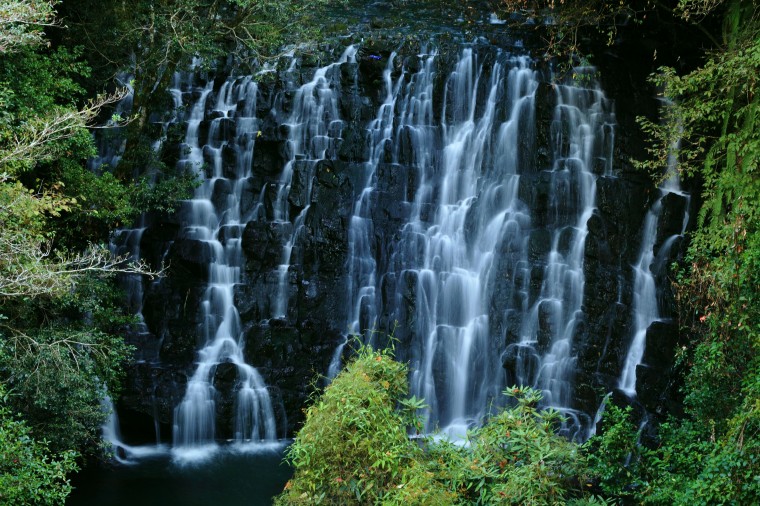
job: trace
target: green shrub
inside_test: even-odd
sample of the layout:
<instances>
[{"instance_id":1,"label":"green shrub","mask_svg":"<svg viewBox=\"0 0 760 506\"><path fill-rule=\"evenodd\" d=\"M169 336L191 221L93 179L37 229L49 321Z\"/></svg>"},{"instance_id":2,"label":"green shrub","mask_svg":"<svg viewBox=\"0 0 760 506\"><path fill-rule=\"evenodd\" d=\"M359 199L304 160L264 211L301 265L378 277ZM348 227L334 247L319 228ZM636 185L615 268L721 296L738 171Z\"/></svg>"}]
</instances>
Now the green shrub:
<instances>
[{"instance_id":1,"label":"green shrub","mask_svg":"<svg viewBox=\"0 0 760 506\"><path fill-rule=\"evenodd\" d=\"M6 394L0 386L0 504L9 506L50 505L63 505L72 488L65 475L78 469L75 462L76 452L67 451L54 456L50 453L45 442L38 441L33 438L30 430L24 422L14 418L6 405Z\"/></svg>"},{"instance_id":2,"label":"green shrub","mask_svg":"<svg viewBox=\"0 0 760 506\"><path fill-rule=\"evenodd\" d=\"M692 418L672 419L658 427L658 442L652 449L639 444L637 431L630 418L631 407L624 409L611 405L606 408L603 420L603 431L585 444L584 449L588 455L591 476L597 480L602 491L608 496L628 503L662 505L760 504L760 403L757 389L748 384L746 391L746 400L735 416L724 419L727 430L723 433L717 427Z\"/></svg>"},{"instance_id":3,"label":"green shrub","mask_svg":"<svg viewBox=\"0 0 760 506\"><path fill-rule=\"evenodd\" d=\"M295 474L276 501L278 505L295 504L452 504L452 495L433 479L433 473L427 470L422 449L407 436L407 428L419 426L415 414L422 405L417 399L406 399L408 391L406 366L394 361L390 351L374 351L368 347L360 347L356 356L325 390L323 394L306 412L306 421L287 453L287 459L295 467Z\"/></svg>"},{"instance_id":4,"label":"green shrub","mask_svg":"<svg viewBox=\"0 0 760 506\"><path fill-rule=\"evenodd\" d=\"M518 504L522 505L589 504L604 504L600 499L588 496L583 490L586 462L578 445L558 436L554 431L562 417L553 410L538 410L541 394L533 389L513 387L504 393L516 399L516 405L491 417L483 427L470 432L466 445L432 438L410 439L407 430L420 428L416 412L424 407L421 400L408 398L407 367L395 361L389 351L374 351L367 347L361 347L354 358L306 412L306 421L287 453L287 459L295 469L295 474L276 501L278 505L307 504Z\"/></svg>"},{"instance_id":5,"label":"green shrub","mask_svg":"<svg viewBox=\"0 0 760 506\"><path fill-rule=\"evenodd\" d=\"M474 430L468 435L469 445L462 447L443 442L430 445L430 455L447 470L443 474L455 487L461 501L467 504L563 505L572 497L583 495L581 484L586 471L586 463L578 445L558 435L555 431L562 419L559 413L551 409L541 410L537 407L542 394L534 389L513 387L503 392L517 401L515 406L501 411L491 418L480 428Z\"/></svg>"},{"instance_id":6,"label":"green shrub","mask_svg":"<svg viewBox=\"0 0 760 506\"><path fill-rule=\"evenodd\" d=\"M597 480L602 491L607 495L615 497L630 497L642 484L642 457L641 452L645 449L638 445L638 431L631 418L632 410L630 406L622 408L605 400L607 404L604 409L601 434L594 436L584 444L584 451L588 455L589 469L590 474Z\"/></svg>"}]
</instances>

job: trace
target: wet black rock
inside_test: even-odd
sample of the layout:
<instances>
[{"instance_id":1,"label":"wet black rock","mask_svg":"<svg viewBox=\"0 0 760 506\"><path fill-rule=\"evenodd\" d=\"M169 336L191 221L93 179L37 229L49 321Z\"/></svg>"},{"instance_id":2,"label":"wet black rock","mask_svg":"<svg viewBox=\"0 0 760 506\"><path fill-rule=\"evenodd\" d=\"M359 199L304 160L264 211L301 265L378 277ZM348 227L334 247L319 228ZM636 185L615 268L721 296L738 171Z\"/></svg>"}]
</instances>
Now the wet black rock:
<instances>
[{"instance_id":1,"label":"wet black rock","mask_svg":"<svg viewBox=\"0 0 760 506\"><path fill-rule=\"evenodd\" d=\"M188 278L198 280L204 280L208 278L209 265L215 258L215 254L210 244L204 241L189 239L177 239L172 244L167 255L167 259L174 276L180 278Z\"/></svg>"},{"instance_id":2,"label":"wet black rock","mask_svg":"<svg viewBox=\"0 0 760 506\"><path fill-rule=\"evenodd\" d=\"M242 187L240 215L245 222L220 228L217 239L226 246L242 241L241 275L233 293L240 317L246 362L257 368L269 388L279 425L291 435L302 421L304 406L319 375L325 374L338 344L343 342L349 311L346 291L351 217L368 177L374 186L369 193L371 232L367 239L377 265L379 294L361 301L360 325L369 325L368 314L377 309L379 331L395 331L400 357L418 357L420 337L415 335L423 302L416 293L423 274L412 269L393 270L394 265L420 264L427 253L424 233L405 228L414 208L423 227L436 219L435 201L442 191L438 180L426 181L431 191L415 203L422 173L414 154L415 130L403 125L396 130L398 145L385 144L379 148L380 162L370 179L368 126L385 98L383 75L396 44L368 42L353 62L340 64L341 83L333 86L341 119L328 126L333 139L324 161L296 157L288 140L295 126L288 124L298 86L311 78L319 64L317 56L289 70L280 70L260 85L257 106L258 127L232 142L235 123L212 108L199 127L204 134L215 128L220 138L202 150L206 167L178 167L193 172L211 173L210 162L221 148L223 179L216 179L211 203L220 217L238 184ZM535 92L535 127L520 126L518 196L484 283L490 288L486 307L492 349L479 351L501 360L505 382L534 381L539 373L540 357L566 329L559 328L561 304L549 299L536 305L545 282L550 251L568 259L580 231L576 209L580 192L577 160L568 159L553 165L554 152L566 153L571 146L555 144L554 109L559 89L545 74ZM642 176L629 172L625 154L638 148L627 131L618 128L613 162L595 152L591 169L595 176L596 206L588 222L583 254L583 306L570 327L577 369L572 405L590 416L599 404L599 392L615 390L631 337L634 269L639 253L645 214L661 193ZM145 285L143 312L148 331L135 332L127 338L140 347L140 362L131 366L122 408L148 438L150 419L157 420L164 440L195 364L204 324L202 302L215 252L207 241L186 238L179 219L188 212L187 206L176 217L153 216L142 237L141 252L153 265L170 264L167 279ZM640 404L657 413L675 407L673 382L668 374L677 340L674 325L657 321L648 331L644 365L638 367ZM664 198L656 249L662 252L653 271L660 287L666 285L668 263L679 256L686 198L673 192ZM238 371L231 363L218 364L212 380L218 393L219 437L232 437L233 401L238 383ZM461 50L456 44L439 54L435 84L434 118L442 118L447 74ZM469 254L478 254L475 244L487 198L476 195L465 218L464 235ZM397 77L418 67L417 48L400 52L391 71ZM292 161L285 216L274 216L284 166ZM169 128L174 144L163 152L166 160L179 160L185 151L184 136ZM536 336L524 336L524 308L534 308L538 313ZM434 359L434 375L443 375L449 358L441 346ZM498 48L472 43L482 61L493 62ZM250 141L253 145L252 175L244 180L237 179L245 172ZM666 289L660 293L663 311L672 311L672 294ZM279 297L287 299L287 309L275 317ZM457 338L451 329L440 332L440 342ZM428 164L438 162L441 146L435 146ZM430 125L428 133L441 134L442 125ZM448 400L442 397L432 400L444 409ZM499 121L506 121L505 111L498 110ZM483 74L479 86L484 89L488 80ZM621 118L621 124L632 124L631 118ZM453 319L461 308L450 308Z\"/></svg>"}]
</instances>

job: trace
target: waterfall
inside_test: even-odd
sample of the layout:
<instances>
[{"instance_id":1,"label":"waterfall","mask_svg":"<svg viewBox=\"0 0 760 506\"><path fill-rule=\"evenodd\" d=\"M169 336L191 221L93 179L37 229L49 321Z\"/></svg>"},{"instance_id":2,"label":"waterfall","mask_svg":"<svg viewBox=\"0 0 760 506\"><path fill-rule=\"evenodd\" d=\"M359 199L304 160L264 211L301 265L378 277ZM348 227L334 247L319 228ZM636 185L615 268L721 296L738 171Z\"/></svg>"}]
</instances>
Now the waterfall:
<instances>
[{"instance_id":1,"label":"waterfall","mask_svg":"<svg viewBox=\"0 0 760 506\"><path fill-rule=\"evenodd\" d=\"M431 408L426 417L426 431L439 427L453 437L463 437L468 426L478 422L504 383L497 342L490 333L488 314L493 261L497 248L507 236L527 225L529 218L517 197L519 154L517 126L525 119L531 124L536 80L527 58L509 58L499 54L488 78L473 48L466 48L445 82L441 123L439 129L434 126L431 107L433 90L432 55L422 61L402 111L398 133L411 150L411 160L404 160L416 170L417 188L411 203L410 217L395 245L385 282L395 281L397 285L390 312L396 320L415 322L408 330L410 341L407 345L413 394L424 398ZM408 308L410 292L415 304ZM497 121L499 116L506 116L506 122Z\"/></svg>"},{"instance_id":2,"label":"waterfall","mask_svg":"<svg viewBox=\"0 0 760 506\"><path fill-rule=\"evenodd\" d=\"M636 368L641 362L643 356L647 329L651 324L659 319L659 313L654 276L651 270L651 265L654 259L654 246L659 218L662 208L660 197L646 215L642 233L642 244L638 262L634 267L633 337L623 367L618 387L630 396L635 396L636 378Z\"/></svg>"},{"instance_id":3,"label":"waterfall","mask_svg":"<svg viewBox=\"0 0 760 506\"><path fill-rule=\"evenodd\" d=\"M117 461L124 462L120 454L123 450L124 443L122 441L119 419L110 396L106 395L102 402L103 409L108 415L106 420L101 429L103 439L113 452Z\"/></svg>"},{"instance_id":4,"label":"waterfall","mask_svg":"<svg viewBox=\"0 0 760 506\"><path fill-rule=\"evenodd\" d=\"M376 330L377 321L376 302L376 286L377 266L372 244L374 233L371 215L371 196L375 188L377 168L392 138L395 115L395 107L399 89L403 86L403 72L394 85L391 75L396 53L392 53L383 72L383 79L385 96L377 115L368 128L368 139L370 158L363 166L364 180L362 189L354 207L348 230L348 269L347 305L349 312L348 330L350 334L360 334Z\"/></svg>"},{"instance_id":5,"label":"waterfall","mask_svg":"<svg viewBox=\"0 0 760 506\"><path fill-rule=\"evenodd\" d=\"M596 176L592 171L595 158L604 150L603 127L605 100L602 91L556 84L556 103L551 129L551 139L554 150L549 207L550 212L548 228L551 244L544 270L540 294L523 321L522 344L546 350L536 362L538 366L523 378L527 384L533 384L542 390L545 404L558 410L568 417L570 423L564 430L568 435L585 439L580 430L587 430L591 424L588 415L573 409L573 377L576 369L574 343L576 327L583 317L584 279L583 263L588 221L595 209L596 187Z\"/></svg>"},{"instance_id":6,"label":"waterfall","mask_svg":"<svg viewBox=\"0 0 760 506\"><path fill-rule=\"evenodd\" d=\"M431 416L427 422L429 429L434 422L443 426L445 431L460 433L482 413L488 398L494 396L495 373L498 369L489 358L485 289L497 235L489 233L466 240L465 219L476 201L480 176L484 171L484 160L494 125L498 90L502 83L502 65L496 64L492 70L485 110L476 118L479 82L483 75L472 49L464 51L445 88L440 177L436 182L436 174L426 174L425 179L436 185L439 195L432 224L411 223L411 228L423 242L423 259L417 271L417 298L423 302L417 306L418 325L416 331L422 345L422 353L412 388L431 403ZM502 221L497 218L494 223L497 233ZM422 192L430 194L429 190L422 184Z\"/></svg>"},{"instance_id":7,"label":"waterfall","mask_svg":"<svg viewBox=\"0 0 760 506\"><path fill-rule=\"evenodd\" d=\"M659 196L647 213L641 234L641 247L639 257L634 269L634 298L632 312L633 325L631 342L622 367L618 387L630 397L636 397L637 367L642 364L645 351L647 331L654 322L663 321L655 278L657 274L663 271L670 256L670 250L676 239L685 233L689 218L688 209L689 196L681 191L677 168L677 154L680 142L676 141L670 150L666 172L666 179L659 190ZM680 232L666 238L662 245L657 244L659 226L663 208L663 199L671 193L686 198L685 210Z\"/></svg>"},{"instance_id":8,"label":"waterfall","mask_svg":"<svg viewBox=\"0 0 760 506\"><path fill-rule=\"evenodd\" d=\"M539 82L528 58L498 54L483 64L474 48L465 48L444 83L440 121L433 117L436 54L419 55L418 70L405 81L404 69L394 83L389 62L384 73L384 98L375 120L367 128L371 156L365 164L364 186L355 203L349 231L348 284L349 329L356 334L374 328L382 314L388 328L393 320L401 322L402 357L410 362L412 393L425 399L430 408L425 414L426 430L439 428L452 437L464 437L467 428L481 421L507 382L499 359L504 349L494 321L490 321L496 292L506 293L506 317L520 320L519 341L509 346L519 350L514 377L522 384L542 389L546 405L560 410L570 419L564 431L570 436L584 437L592 418L574 408L572 396L575 367L573 337L581 317L584 288L583 260L588 221L595 209L595 170L611 173L615 118L601 90L555 85L556 102L550 136L553 149L552 166L546 170L550 188L549 217L539 221L520 197L521 173L529 168L529 151L535 136L535 95ZM396 241L389 244L390 259L379 258L372 228L372 194L376 192L378 165L408 164L414 171L415 187L409 201L393 204L409 214ZM529 245L536 230L549 236L549 247L542 264L529 256ZM531 293L530 278L535 275L535 264L543 267L539 293ZM332 358L329 375L336 374L343 343ZM393 294L378 300L379 291Z\"/></svg>"},{"instance_id":9,"label":"waterfall","mask_svg":"<svg viewBox=\"0 0 760 506\"><path fill-rule=\"evenodd\" d=\"M665 196L681 193L674 179L661 187L661 196L648 212L635 200L631 220L618 225L619 209L609 203L624 178L612 169L616 122L612 104L594 83L592 67L574 69L579 82L544 82L532 59L477 42L456 49L361 53L351 45L334 62L314 69L293 56L265 82L252 75L205 82L201 76L178 75L169 91L174 103L174 122L186 126L177 168L199 175L200 185L159 240L174 240L166 256L192 265L191 304L198 304L197 359L191 372L181 371L186 327L163 320L150 304L144 308L147 322L159 321L176 348L159 344L169 373L151 378L166 390L178 371L189 376L182 401L174 402L173 448L208 454L223 436L239 442L274 440L284 432L283 413L308 396L301 387L315 371L336 376L349 335L360 335L370 344L383 346L381 335L395 331L397 359L409 363L411 393L426 400L425 431L461 438L506 400L500 391L512 383L540 389L544 406L559 410L567 420L559 430L567 437L583 441L593 432L598 400L590 390L598 386L635 393L636 369L643 359L647 327L664 318L657 302L658 273L678 235L662 237L660 221ZM598 329L607 324L606 301L624 308L633 282L631 345L624 363L602 358L609 351ZM143 236L155 241L152 218L114 236L120 252L139 258ZM126 284L135 313L166 293L135 279ZM641 246L606 248L606 237L634 236L641 227ZM180 297L168 297L169 320L185 314ZM639 252L632 281L613 250L631 262ZM260 371L245 362L243 342L248 342L247 359L261 353ZM594 294L595 282L604 282L604 301ZM589 360L597 366L597 375L586 374ZM613 323L628 323L629 309Z\"/></svg>"},{"instance_id":10,"label":"waterfall","mask_svg":"<svg viewBox=\"0 0 760 506\"><path fill-rule=\"evenodd\" d=\"M347 329L348 333L343 339L334 352L327 372L327 378L332 379L337 375L342 364L342 353L350 335L365 335L365 340L371 340L372 334L377 328L377 265L373 243L374 233L372 218L372 197L377 180L377 169L389 148L393 148L392 144L398 94L404 84L404 71L394 84L391 74L397 54L391 53L382 75L384 94L383 102L380 106L376 118L368 125L367 140L369 147L369 160L362 165L362 185L359 189L359 195L354 205L348 228L347 280L348 284L346 292L348 313Z\"/></svg>"},{"instance_id":11,"label":"waterfall","mask_svg":"<svg viewBox=\"0 0 760 506\"><path fill-rule=\"evenodd\" d=\"M144 294L143 283L143 276L138 274L123 274L119 276L121 285L127 297L125 303L129 312L136 320L131 326L130 333L139 336L144 336L150 333L145 323L143 313L143 298ZM134 228L122 229L117 230L112 236L109 245L109 251L116 257L124 258L129 262L137 261L141 258L140 245L143 235L146 229L145 217L141 215ZM141 353L137 359L142 359L145 353ZM146 350L138 350L142 352Z\"/></svg>"},{"instance_id":12,"label":"waterfall","mask_svg":"<svg viewBox=\"0 0 760 506\"><path fill-rule=\"evenodd\" d=\"M243 259L241 240L243 228L250 217L240 213L243 187L251 173L251 160L259 121L255 118L257 86L249 76L224 82L214 102L212 95L212 81L198 91L199 97L188 115L184 155L179 163L187 170L194 170L202 180L193 199L186 202L181 214L184 218L181 239L192 241L192 245L209 258L208 283L202 298L202 342L195 371L189 379L183 400L174 410L173 444L175 448L214 447L216 435L216 391L213 377L221 364L233 364L236 373L234 439L240 442L277 439L277 429L272 403L266 386L258 371L244 361L240 318L234 300L234 287L240 280L240 271ZM224 166L222 156L225 149L234 149L236 164L232 168ZM203 144L199 136L199 125L210 117L207 139ZM231 127L234 123L235 138L229 140L220 134L222 129Z\"/></svg>"},{"instance_id":13,"label":"waterfall","mask_svg":"<svg viewBox=\"0 0 760 506\"><path fill-rule=\"evenodd\" d=\"M119 418L110 396L106 394L101 404L103 410L109 415L101 428L101 434L107 448L113 452L113 459L120 464L132 464L141 458L158 456L166 453L166 447L162 445L150 446L133 446L126 443L122 440Z\"/></svg>"},{"instance_id":14,"label":"waterfall","mask_svg":"<svg viewBox=\"0 0 760 506\"><path fill-rule=\"evenodd\" d=\"M109 135L92 135L96 149L96 155L87 160L88 169L96 173L104 169L111 170L118 165L123 155L126 144L126 140L124 136L124 128L117 123L113 118L128 118L133 107L134 91L131 81L133 76L121 71L115 78L116 82L126 90L126 94L116 105L111 119L107 120L104 126L111 131Z\"/></svg>"},{"instance_id":15,"label":"waterfall","mask_svg":"<svg viewBox=\"0 0 760 506\"><path fill-rule=\"evenodd\" d=\"M273 314L274 318L286 318L289 296L288 289L288 274L292 260L293 247L302 228L311 203L311 187L315 167L319 161L335 156L335 150L343 128L338 110L336 86L340 76L340 65L347 62L354 61L356 52L355 46L349 46L343 53L338 61L316 70L312 80L299 88L295 95L292 113L284 124L289 132L287 143L289 158L282 171L277 187L277 193L274 209L274 221L290 226L291 232L289 238L283 247L280 264L278 268L278 286ZM302 200L303 208L290 224L289 199L294 174L306 187Z\"/></svg>"}]
</instances>

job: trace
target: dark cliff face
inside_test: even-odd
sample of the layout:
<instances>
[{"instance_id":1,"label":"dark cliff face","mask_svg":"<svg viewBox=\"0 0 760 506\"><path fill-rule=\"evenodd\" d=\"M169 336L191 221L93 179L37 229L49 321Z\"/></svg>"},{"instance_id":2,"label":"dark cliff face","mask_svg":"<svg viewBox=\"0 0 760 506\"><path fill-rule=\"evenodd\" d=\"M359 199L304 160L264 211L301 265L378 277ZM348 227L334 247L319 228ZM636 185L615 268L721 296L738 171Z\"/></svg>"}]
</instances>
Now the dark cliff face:
<instances>
[{"instance_id":1,"label":"dark cliff face","mask_svg":"<svg viewBox=\"0 0 760 506\"><path fill-rule=\"evenodd\" d=\"M400 264L398 246L412 247L404 236L411 221L432 225L437 211L433 203L414 204L423 182L411 129L398 129L382 147L372 143L369 126L386 99L385 72L409 82L422 66L418 47L402 51L388 68L392 48L376 44L329 70L329 85L340 120L329 123L324 137L332 140L321 159L294 154L291 118L299 100L298 90L313 79L319 66L299 63L264 77L257 88L256 115L259 127L244 134L233 119L217 122L215 134L225 141L220 154L226 178L216 179L210 204L222 215L233 185L241 184L240 213L250 218L241 230L220 228L219 242L240 239L244 258L233 301L240 316L244 359L261 373L272 398L280 435L291 434L303 418L303 408L320 375L325 375L353 320L346 293L351 285L352 221L364 188L367 165L374 160L374 180L366 197L369 209L362 216L372 223L367 239L375 266L377 292L358 313L361 330L373 325L381 334L394 331L400 358L414 362L419 347L420 271ZM498 387L517 381L531 359L519 351L525 341L526 317L518 308L536 308L536 339L530 339L531 356L540 361L548 353L559 330L553 304L541 302L552 252L570 255L579 206L573 196L582 192L570 178L563 187L569 198L557 204L558 167L554 158L556 90L546 70L538 70L531 127L517 142L521 157L517 198L526 218L516 240L500 239L486 283L489 354L502 367L490 372ZM589 169L595 181L594 207L585 225L582 254L583 299L571 328L572 388L566 406L592 420L603 393L616 389L632 337L634 270L641 248L643 222L660 192L641 176L629 170L628 155L641 147L616 125L612 152ZM201 345L202 307L214 253L206 243L183 235L183 212L173 217L149 216L139 252L151 262L169 264L168 277L142 287L145 328L127 337L138 349L119 408L125 434L135 439L149 439L157 421L163 439L169 439L174 409L181 401ZM644 364L638 368L639 399L652 413L671 408L668 375L677 328L668 319L673 299L665 288L667 262L660 262L655 272L664 314L647 332ZM434 62L432 131L439 137L447 110L444 89L462 49L452 45L441 48ZM217 438L232 438L232 415L237 374L222 363L215 368L212 381L216 391ZM685 200L674 194L663 205L656 247L681 230ZM473 48L483 88L497 61L522 50L476 43ZM221 76L198 76L182 90L182 105L191 109L200 89L213 78L212 95L229 79ZM485 194L476 194L465 219L463 240L474 242L480 233L477 206L486 204ZM238 147L255 135L250 177L238 181L233 172L246 152ZM197 135L205 139L218 112L208 104ZM606 113L614 118L614 101L626 99L627 90L618 82ZM439 138L430 145L430 166L439 163L444 146ZM478 93L476 116L484 113L487 93ZM293 171L283 196L282 174L286 165ZM181 160L183 146L164 148ZM446 368L431 366L436 382ZM498 109L495 121L506 121L506 113ZM680 254L677 246L667 252L670 259ZM630 125L630 117L617 122ZM561 226L568 227L563 240Z\"/></svg>"}]
</instances>

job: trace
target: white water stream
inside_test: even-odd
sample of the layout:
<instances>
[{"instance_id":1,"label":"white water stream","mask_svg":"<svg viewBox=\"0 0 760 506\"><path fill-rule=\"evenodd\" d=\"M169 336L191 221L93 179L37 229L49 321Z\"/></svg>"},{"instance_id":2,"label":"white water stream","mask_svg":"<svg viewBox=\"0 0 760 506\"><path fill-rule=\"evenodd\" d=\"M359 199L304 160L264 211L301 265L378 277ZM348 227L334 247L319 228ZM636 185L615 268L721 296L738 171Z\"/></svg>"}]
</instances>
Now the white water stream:
<instances>
[{"instance_id":1,"label":"white water stream","mask_svg":"<svg viewBox=\"0 0 760 506\"><path fill-rule=\"evenodd\" d=\"M178 450L188 449L194 452L202 448L213 450L216 445L216 391L214 385L214 374L219 364L232 363L236 370L234 439L238 441L274 441L278 434L271 400L266 385L257 370L244 361L240 319L234 300L234 287L239 281L242 262L241 235L248 217L241 214L241 198L245 181L251 174L251 162L258 125L256 113L257 86L249 76L224 82L216 97L212 97L211 82L202 90L187 119L187 132L185 138L185 155L179 163L201 175L202 181L192 200L187 201L183 214L188 220L183 223L182 238L195 241L211 258L208 268L208 284L201 303L202 313L201 345L195 371L189 379L184 397L175 410L173 438L173 447ZM228 145L237 152L237 162L232 174L223 170L222 151ZM207 139L199 139L199 126L206 116L207 108L214 112L215 119L210 121ZM227 141L220 134L223 121L234 121L235 137ZM219 187L227 188L224 204L218 208L212 200ZM206 178L205 170L211 174Z\"/></svg>"}]
</instances>

